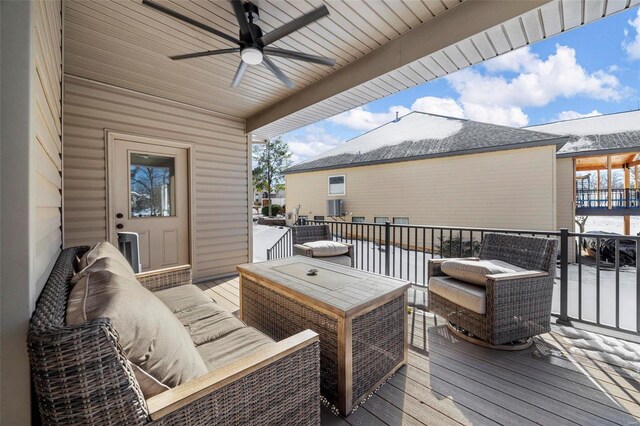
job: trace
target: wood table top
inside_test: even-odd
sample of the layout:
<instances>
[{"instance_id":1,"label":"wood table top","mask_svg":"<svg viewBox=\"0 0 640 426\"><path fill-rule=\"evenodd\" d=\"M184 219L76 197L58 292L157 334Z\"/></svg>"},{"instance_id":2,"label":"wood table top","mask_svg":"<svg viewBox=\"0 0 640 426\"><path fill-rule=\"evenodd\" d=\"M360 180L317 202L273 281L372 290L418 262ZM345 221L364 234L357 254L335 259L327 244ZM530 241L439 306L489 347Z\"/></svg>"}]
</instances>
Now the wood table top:
<instances>
[{"instance_id":1,"label":"wood table top","mask_svg":"<svg viewBox=\"0 0 640 426\"><path fill-rule=\"evenodd\" d=\"M238 265L237 270L242 274L248 275L259 281L263 280L278 288L284 292L322 307L342 316L352 315L389 298L393 294L401 293L410 287L410 283L404 280L389 277L303 256L294 256L288 258L263 262ZM318 271L316 275L307 275L312 268Z\"/></svg>"}]
</instances>

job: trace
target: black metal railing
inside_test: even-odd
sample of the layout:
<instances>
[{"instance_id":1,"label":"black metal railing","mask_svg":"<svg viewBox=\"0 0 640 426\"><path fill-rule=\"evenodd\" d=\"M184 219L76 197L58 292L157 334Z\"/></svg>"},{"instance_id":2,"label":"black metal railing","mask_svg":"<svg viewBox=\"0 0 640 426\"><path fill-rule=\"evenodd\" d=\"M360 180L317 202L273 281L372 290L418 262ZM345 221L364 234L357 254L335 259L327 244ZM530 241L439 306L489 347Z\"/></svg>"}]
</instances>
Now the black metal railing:
<instances>
[{"instance_id":1,"label":"black metal railing","mask_svg":"<svg viewBox=\"0 0 640 426\"><path fill-rule=\"evenodd\" d=\"M576 189L576 208L581 208L608 209L609 205L609 191L606 189ZM634 189L611 189L611 200L612 208L617 209L640 208L640 190Z\"/></svg>"},{"instance_id":2,"label":"black metal railing","mask_svg":"<svg viewBox=\"0 0 640 426\"><path fill-rule=\"evenodd\" d=\"M305 220L304 224L328 224L334 240L354 244L354 268L404 279L417 285L428 286L427 260L433 258L470 257L477 256L485 234L492 232L553 238L559 240L559 254L554 291L553 314L562 322L578 321L607 328L635 333L640 332L640 277L635 266L640 263L640 237L604 234L585 234L570 232L565 229L558 231L547 231L392 224ZM292 256L292 238L286 234L268 251L268 259L274 259Z\"/></svg>"},{"instance_id":3,"label":"black metal railing","mask_svg":"<svg viewBox=\"0 0 640 426\"><path fill-rule=\"evenodd\" d=\"M280 237L272 247L267 249L267 260L270 260L282 258L291 257L293 254L292 233L291 228L288 228L286 232Z\"/></svg>"}]
</instances>

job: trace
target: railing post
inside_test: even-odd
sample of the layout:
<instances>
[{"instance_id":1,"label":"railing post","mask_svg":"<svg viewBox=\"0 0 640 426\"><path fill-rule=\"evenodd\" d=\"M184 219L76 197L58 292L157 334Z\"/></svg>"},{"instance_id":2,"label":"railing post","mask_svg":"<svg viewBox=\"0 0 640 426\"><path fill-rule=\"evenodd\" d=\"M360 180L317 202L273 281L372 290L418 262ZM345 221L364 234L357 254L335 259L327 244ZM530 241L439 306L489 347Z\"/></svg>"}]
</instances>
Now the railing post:
<instances>
[{"instance_id":1,"label":"railing post","mask_svg":"<svg viewBox=\"0 0 640 426\"><path fill-rule=\"evenodd\" d=\"M568 246L569 242L568 238L568 229L562 228L560 231L560 263L561 261L560 270L560 315L556 322L557 323L563 325L571 325L568 315Z\"/></svg>"},{"instance_id":2,"label":"railing post","mask_svg":"<svg viewBox=\"0 0 640 426\"><path fill-rule=\"evenodd\" d=\"M386 220L385 225L385 273L388 277L390 274L390 228L390 222Z\"/></svg>"}]
</instances>

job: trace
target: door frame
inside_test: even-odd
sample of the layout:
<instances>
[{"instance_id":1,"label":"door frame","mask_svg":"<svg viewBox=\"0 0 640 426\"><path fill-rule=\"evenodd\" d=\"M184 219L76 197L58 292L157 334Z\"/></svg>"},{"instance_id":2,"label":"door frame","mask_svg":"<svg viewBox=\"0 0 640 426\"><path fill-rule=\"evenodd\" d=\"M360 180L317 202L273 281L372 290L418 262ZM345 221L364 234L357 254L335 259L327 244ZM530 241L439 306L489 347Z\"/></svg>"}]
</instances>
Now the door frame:
<instances>
[{"instance_id":1,"label":"door frame","mask_svg":"<svg viewBox=\"0 0 640 426\"><path fill-rule=\"evenodd\" d=\"M195 147L193 143L172 140L151 136L120 132L105 129L105 141L106 159L105 163L106 185L106 213L107 239L112 243L117 240L117 234L113 226L115 221L114 216L115 212L112 201L115 200L115 189L111 182L111 177L115 175L114 165L115 145L116 140L121 139L137 143L185 149L187 150L187 167L188 207L189 211L188 216L188 225L189 251L188 258L194 277L196 272L196 268L194 264L195 252L194 223L195 225L195 203L193 186L195 181L195 163L194 159Z\"/></svg>"}]
</instances>

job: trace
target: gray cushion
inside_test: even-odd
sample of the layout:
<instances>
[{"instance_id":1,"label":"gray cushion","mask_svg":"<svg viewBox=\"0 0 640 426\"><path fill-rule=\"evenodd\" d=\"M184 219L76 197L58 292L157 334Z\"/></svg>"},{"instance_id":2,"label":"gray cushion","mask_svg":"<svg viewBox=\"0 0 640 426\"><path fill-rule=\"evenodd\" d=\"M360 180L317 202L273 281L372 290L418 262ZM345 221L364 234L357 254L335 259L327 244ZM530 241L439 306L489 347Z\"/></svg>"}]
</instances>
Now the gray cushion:
<instances>
[{"instance_id":1,"label":"gray cushion","mask_svg":"<svg viewBox=\"0 0 640 426\"><path fill-rule=\"evenodd\" d=\"M428 283L430 291L462 307L483 315L486 313L486 288L473 284L463 282L451 277L443 276L436 276L430 278Z\"/></svg>"},{"instance_id":2,"label":"gray cushion","mask_svg":"<svg viewBox=\"0 0 640 426\"><path fill-rule=\"evenodd\" d=\"M302 244L307 247L312 249L313 257L328 257L342 255L348 253L348 246L342 243L328 240L322 241L315 241Z\"/></svg>"},{"instance_id":3,"label":"gray cushion","mask_svg":"<svg viewBox=\"0 0 640 426\"><path fill-rule=\"evenodd\" d=\"M206 366L195 347L188 332L181 323L162 302L138 282L106 270L89 273L74 286L69 296L66 320L69 325L79 324L99 318L110 318L118 334L118 341L129 361L134 364L158 382L153 386L144 387L151 382L146 378L136 374L143 393L147 397L155 395L164 386L173 387L187 382L207 372Z\"/></svg>"},{"instance_id":4,"label":"gray cushion","mask_svg":"<svg viewBox=\"0 0 640 426\"><path fill-rule=\"evenodd\" d=\"M108 257L128 268L131 274L134 274L133 269L124 256L117 248L107 241L103 241L96 244L82 256L78 263L80 272L75 275L82 274L82 270L89 266L98 259ZM80 280L83 276L73 277L76 279L71 281L75 283Z\"/></svg>"},{"instance_id":5,"label":"gray cushion","mask_svg":"<svg viewBox=\"0 0 640 426\"><path fill-rule=\"evenodd\" d=\"M165 289L154 292L154 295L160 299L174 314L178 312L183 311L205 304L214 302L214 301L199 288L196 285L188 284Z\"/></svg>"},{"instance_id":6,"label":"gray cushion","mask_svg":"<svg viewBox=\"0 0 640 426\"><path fill-rule=\"evenodd\" d=\"M200 345L197 349L210 372L231 362L253 353L260 349L273 345L274 341L259 331L251 327L244 327L226 335L212 342Z\"/></svg>"},{"instance_id":7,"label":"gray cushion","mask_svg":"<svg viewBox=\"0 0 640 426\"><path fill-rule=\"evenodd\" d=\"M341 255L339 256L324 257L316 258L319 260L339 264L345 266L351 266L351 258L345 255Z\"/></svg>"},{"instance_id":8,"label":"gray cushion","mask_svg":"<svg viewBox=\"0 0 640 426\"><path fill-rule=\"evenodd\" d=\"M524 271L524 269L499 260L477 260L453 259L442 262L441 267L442 272L449 276L468 283L485 286L486 284L486 276L493 274L517 272Z\"/></svg>"},{"instance_id":9,"label":"gray cushion","mask_svg":"<svg viewBox=\"0 0 640 426\"><path fill-rule=\"evenodd\" d=\"M244 323L218 305L195 285L184 285L158 291L154 294L168 306L187 330L193 342L197 346L211 342L236 330L245 327Z\"/></svg>"}]
</instances>

